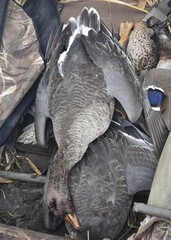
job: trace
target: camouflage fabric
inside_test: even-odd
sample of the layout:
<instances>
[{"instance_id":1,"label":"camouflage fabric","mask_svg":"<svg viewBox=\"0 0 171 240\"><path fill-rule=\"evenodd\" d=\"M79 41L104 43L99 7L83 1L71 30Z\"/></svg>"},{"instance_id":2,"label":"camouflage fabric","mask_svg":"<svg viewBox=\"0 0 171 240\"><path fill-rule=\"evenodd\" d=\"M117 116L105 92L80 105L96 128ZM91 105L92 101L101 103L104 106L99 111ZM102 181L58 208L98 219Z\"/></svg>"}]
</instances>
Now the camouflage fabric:
<instances>
[{"instance_id":1,"label":"camouflage fabric","mask_svg":"<svg viewBox=\"0 0 171 240\"><path fill-rule=\"evenodd\" d=\"M21 7L11 0L9 4L8 9L6 20L5 27L0 48L0 128L6 119L12 112L28 90L33 84L40 74L44 67L44 63L40 55L39 50L39 46L35 30L32 21L24 11Z\"/></svg>"}]
</instances>

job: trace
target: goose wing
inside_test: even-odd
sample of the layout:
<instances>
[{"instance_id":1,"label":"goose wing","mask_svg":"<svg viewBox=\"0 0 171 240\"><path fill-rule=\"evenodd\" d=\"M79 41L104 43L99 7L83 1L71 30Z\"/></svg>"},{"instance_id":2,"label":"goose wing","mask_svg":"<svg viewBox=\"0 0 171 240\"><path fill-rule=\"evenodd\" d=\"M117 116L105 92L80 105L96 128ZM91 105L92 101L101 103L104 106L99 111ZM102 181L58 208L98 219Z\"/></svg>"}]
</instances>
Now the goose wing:
<instances>
[{"instance_id":1,"label":"goose wing","mask_svg":"<svg viewBox=\"0 0 171 240\"><path fill-rule=\"evenodd\" d=\"M126 177L128 186L128 190L129 194L134 194L137 192L145 190L150 190L152 182L155 172L157 166L158 160L155 155L155 153L153 145L147 141L140 138L138 139L131 137L133 136L127 135L123 142L123 145L126 146L127 152L127 156ZM125 133L121 133L122 136Z\"/></svg>"},{"instance_id":2,"label":"goose wing","mask_svg":"<svg viewBox=\"0 0 171 240\"><path fill-rule=\"evenodd\" d=\"M125 172L122 164L120 161L120 155L122 155L114 138L113 130L109 129L106 134L91 143L82 160L71 170L68 183L77 216L82 227L82 232L86 232L86 228L90 230L90 236L94 239L99 239L107 237L113 238L119 233L123 226L127 217L132 201L132 197L128 193Z\"/></svg>"},{"instance_id":3,"label":"goose wing","mask_svg":"<svg viewBox=\"0 0 171 240\"><path fill-rule=\"evenodd\" d=\"M123 166L126 178L128 193L132 195L139 191L150 190L154 174L158 163L158 159L156 158L155 151L154 147L149 138L132 124L132 123L127 120L121 119L121 126L114 124L112 124L113 130L112 132L114 140L115 138L117 143L113 142L113 147L116 143L118 151L114 151L113 156L117 156L116 153L119 153L117 158Z\"/></svg>"},{"instance_id":4,"label":"goose wing","mask_svg":"<svg viewBox=\"0 0 171 240\"><path fill-rule=\"evenodd\" d=\"M91 59L93 60L94 64L101 68L103 70L104 76L108 91L109 95L116 98L120 102L124 108L127 114L129 119L133 122L138 119L142 111L141 96L140 92L139 83L136 76L130 61L119 45L116 40L113 40L110 36L105 33L107 32L101 31L97 32L92 29L88 32L87 36L82 36L82 40Z\"/></svg>"},{"instance_id":5,"label":"goose wing","mask_svg":"<svg viewBox=\"0 0 171 240\"><path fill-rule=\"evenodd\" d=\"M46 120L50 115L48 105L49 107L49 99L50 87L53 80L52 72L53 73L55 72L53 68L57 68L57 62L60 55L66 43L67 36L69 33L69 28L67 26L61 35L62 25L60 25L57 30L55 26L51 33L48 43L45 58L47 61L46 69L45 70L39 84L36 97L36 110L35 125L37 142L41 145L46 145L45 136ZM57 84L63 80L60 78L55 78L57 82Z\"/></svg>"}]
</instances>

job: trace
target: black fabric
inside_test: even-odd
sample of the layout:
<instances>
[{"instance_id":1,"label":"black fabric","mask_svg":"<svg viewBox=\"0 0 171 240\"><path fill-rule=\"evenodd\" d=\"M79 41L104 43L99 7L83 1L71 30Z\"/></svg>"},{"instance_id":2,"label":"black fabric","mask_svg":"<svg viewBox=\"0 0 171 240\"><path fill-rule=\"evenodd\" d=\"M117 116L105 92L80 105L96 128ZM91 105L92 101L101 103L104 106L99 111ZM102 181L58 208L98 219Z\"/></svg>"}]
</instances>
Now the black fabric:
<instances>
[{"instance_id":1,"label":"black fabric","mask_svg":"<svg viewBox=\"0 0 171 240\"><path fill-rule=\"evenodd\" d=\"M0 0L0 44L1 42L3 33L5 21L6 13L7 13L7 9L9 2L9 0Z\"/></svg>"},{"instance_id":2,"label":"black fabric","mask_svg":"<svg viewBox=\"0 0 171 240\"><path fill-rule=\"evenodd\" d=\"M32 19L37 33L40 45L40 49L43 55L44 56L45 56L47 44L49 39L49 37L53 27L54 26L58 27L60 23L60 15L58 11L58 2L55 0L27 0L23 7L23 8L26 12Z\"/></svg>"}]
</instances>

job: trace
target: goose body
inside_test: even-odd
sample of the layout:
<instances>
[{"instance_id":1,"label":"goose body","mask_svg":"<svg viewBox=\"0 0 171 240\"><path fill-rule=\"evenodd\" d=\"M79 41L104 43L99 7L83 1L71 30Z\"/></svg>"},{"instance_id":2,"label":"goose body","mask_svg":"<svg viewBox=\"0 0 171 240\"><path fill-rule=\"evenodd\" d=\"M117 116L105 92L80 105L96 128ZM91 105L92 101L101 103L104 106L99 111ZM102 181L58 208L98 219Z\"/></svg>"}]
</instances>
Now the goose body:
<instances>
[{"instance_id":1,"label":"goose body","mask_svg":"<svg viewBox=\"0 0 171 240\"><path fill-rule=\"evenodd\" d=\"M80 161L87 149L90 142L97 138L105 132L110 124L114 110L114 97L118 98L131 121L135 121L141 113L142 108L138 82L130 62L116 41L112 39L109 30L100 22L100 18L96 10L92 8L88 9L84 8L81 14L77 19L71 18L67 26L63 29L61 33L53 33L49 45L50 52L48 65L42 80L41 80L37 94L36 105L37 112L36 123L37 139L40 144L45 144L45 126L46 118L50 117L52 121L55 138L58 145L58 150L53 158L49 167L48 177L45 186L46 190L44 194L43 203L44 220L47 228L54 229L69 213L73 218L74 214L74 208L72 203L72 199L68 190L68 173L76 163Z\"/></svg>"},{"instance_id":2,"label":"goose body","mask_svg":"<svg viewBox=\"0 0 171 240\"><path fill-rule=\"evenodd\" d=\"M81 160L70 171L68 178L68 186L73 203L76 215L81 227L78 232L67 223L67 228L71 235L75 234L75 238L81 240L87 240L87 231L89 231L89 236L91 240L114 239L120 233L126 221L131 206L133 194L139 191L150 189L157 164L157 160L155 156L153 146L149 141L145 140L143 135L133 125L122 120L120 125L113 122L107 132L90 144L88 149ZM45 192L49 190L46 187Z\"/></svg>"}]
</instances>

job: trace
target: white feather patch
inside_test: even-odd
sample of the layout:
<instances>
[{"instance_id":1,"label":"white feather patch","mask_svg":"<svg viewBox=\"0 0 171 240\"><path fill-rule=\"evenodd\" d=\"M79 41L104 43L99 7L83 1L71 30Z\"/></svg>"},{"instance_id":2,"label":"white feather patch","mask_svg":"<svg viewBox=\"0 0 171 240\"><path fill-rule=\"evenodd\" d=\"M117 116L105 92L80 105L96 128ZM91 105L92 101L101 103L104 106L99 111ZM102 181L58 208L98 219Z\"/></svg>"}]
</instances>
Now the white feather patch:
<instances>
[{"instance_id":1,"label":"white feather patch","mask_svg":"<svg viewBox=\"0 0 171 240\"><path fill-rule=\"evenodd\" d=\"M154 107L151 106L151 107L154 111L158 111L158 113L161 109L160 106Z\"/></svg>"},{"instance_id":2,"label":"white feather patch","mask_svg":"<svg viewBox=\"0 0 171 240\"><path fill-rule=\"evenodd\" d=\"M161 58L157 66L157 68L166 69L171 69L171 59L167 58Z\"/></svg>"},{"instance_id":3,"label":"white feather patch","mask_svg":"<svg viewBox=\"0 0 171 240\"><path fill-rule=\"evenodd\" d=\"M93 28L91 28L82 24L80 24L80 17L79 15L76 19L73 17L72 16L69 20L70 23L75 22L77 27L75 31L73 33L69 40L68 46L66 51L63 52L60 56L58 60L58 65L59 73L60 73L63 78L64 76L63 70L62 67L64 66L62 66L67 56L67 54L69 51L76 37L81 34L81 35L88 36L88 32ZM92 12L98 16L98 21L100 21L100 17L98 13L95 9L91 7L88 12L89 12L89 14ZM99 26L99 30L100 32L100 28ZM67 26L66 24L65 28Z\"/></svg>"},{"instance_id":4,"label":"white feather patch","mask_svg":"<svg viewBox=\"0 0 171 240\"><path fill-rule=\"evenodd\" d=\"M164 93L163 89L155 86L154 85L150 85L145 89L146 91L150 89L157 90L158 90Z\"/></svg>"}]
</instances>

